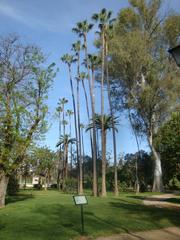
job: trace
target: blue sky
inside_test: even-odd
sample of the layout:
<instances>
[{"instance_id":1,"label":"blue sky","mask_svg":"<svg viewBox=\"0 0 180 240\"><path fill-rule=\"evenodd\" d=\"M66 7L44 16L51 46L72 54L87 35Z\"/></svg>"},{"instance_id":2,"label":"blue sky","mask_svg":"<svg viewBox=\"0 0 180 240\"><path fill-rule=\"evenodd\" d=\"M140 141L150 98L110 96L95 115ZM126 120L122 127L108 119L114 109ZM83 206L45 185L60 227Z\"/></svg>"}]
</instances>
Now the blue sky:
<instances>
[{"instance_id":1,"label":"blue sky","mask_svg":"<svg viewBox=\"0 0 180 240\"><path fill-rule=\"evenodd\" d=\"M69 53L73 42L77 41L77 37L71 30L75 25L76 22L87 19L89 20L92 14L98 12L104 7L113 11L115 17L120 8L128 6L128 1L124 0L60 0L11 0L0 0L0 20L1 24L0 31L0 35L4 36L10 33L16 33L21 36L22 40L28 43L34 43L42 48L42 49L48 56L48 61L56 63L60 70L55 79L52 90L50 91L48 103L50 112L49 121L51 126L46 136L46 140L41 143L49 146L50 148L55 149L55 146L58 140L58 124L53 115L59 98L66 97L69 101L67 108L72 110L72 105L69 81L66 68L60 61L60 57L65 53ZM136 152L137 148L129 125L125 117L121 117L119 132L117 138L117 147L118 153ZM164 11L165 12L170 8L180 12L180 0L165 0ZM85 101L83 95L81 97L82 122L87 123L86 111L85 110ZM86 152L89 152L89 140L88 135L85 138ZM108 150L111 150L112 139L110 133L108 136ZM98 87L96 93L97 99L96 110L98 111L100 106L99 101ZM95 51L93 47L90 43L93 38L92 33L89 37L89 46L91 51ZM147 149L147 144L145 140L141 140L141 146L143 149Z\"/></svg>"}]
</instances>

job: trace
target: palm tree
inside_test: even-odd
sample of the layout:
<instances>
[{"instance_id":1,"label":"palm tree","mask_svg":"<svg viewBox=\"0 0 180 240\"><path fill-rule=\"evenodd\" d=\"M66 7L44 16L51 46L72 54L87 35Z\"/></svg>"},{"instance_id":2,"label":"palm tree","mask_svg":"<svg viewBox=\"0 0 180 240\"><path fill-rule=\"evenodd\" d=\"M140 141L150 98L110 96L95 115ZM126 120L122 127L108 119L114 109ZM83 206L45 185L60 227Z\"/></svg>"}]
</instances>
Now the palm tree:
<instances>
[{"instance_id":1,"label":"palm tree","mask_svg":"<svg viewBox=\"0 0 180 240\"><path fill-rule=\"evenodd\" d=\"M77 43L72 44L72 49L75 53L75 55L77 58L77 78L76 76L77 84L77 111L78 129L78 133L79 155L79 193L82 194L83 192L83 181L82 160L81 142L80 124L80 106L79 95L79 91L80 73L80 58L81 42L79 41L75 42Z\"/></svg>"},{"instance_id":2,"label":"palm tree","mask_svg":"<svg viewBox=\"0 0 180 240\"><path fill-rule=\"evenodd\" d=\"M103 117L101 115L97 114L95 116L95 123L96 129L101 129L101 142L103 142L103 148L105 156L105 162L103 163L102 164L102 185L101 194L102 196L106 196L106 141L107 130L109 130L111 129L118 124L118 118L116 117L113 118L111 115L108 115L104 114ZM93 123L92 123L87 127L86 131L90 129L92 129L93 125ZM103 120L103 128L102 127L102 118ZM116 131L119 131L117 130L119 129L115 128ZM102 156L102 161L104 161L103 157ZM104 177L104 181L103 183L103 179ZM104 187L104 183L105 181L105 185ZM102 133L102 128L103 130L103 132Z\"/></svg>"},{"instance_id":3,"label":"palm tree","mask_svg":"<svg viewBox=\"0 0 180 240\"><path fill-rule=\"evenodd\" d=\"M83 159L82 164L83 168L82 166L83 172L83 180L84 178L84 161L85 157L84 142L84 133L85 125L81 123L80 125L81 131L81 135L82 149L82 161Z\"/></svg>"},{"instance_id":4,"label":"palm tree","mask_svg":"<svg viewBox=\"0 0 180 240\"><path fill-rule=\"evenodd\" d=\"M72 29L72 31L79 35L78 36L83 38L83 45L85 53L85 59L87 64L88 78L88 82L90 95L91 103L91 109L92 107L93 96L92 91L92 87L90 75L90 67L88 61L88 53L87 48L88 50L87 43L87 33L92 29L93 25L94 24L90 24L85 20L86 21L79 22L77 23L75 28ZM94 130L93 132L93 142L92 146L93 162L93 195L96 196L97 196L97 176L96 159L96 137L94 134ZM93 108L92 110L92 114L93 116ZM94 116L91 117L95 118L94 117Z\"/></svg>"},{"instance_id":5,"label":"palm tree","mask_svg":"<svg viewBox=\"0 0 180 240\"><path fill-rule=\"evenodd\" d=\"M108 64L108 48L109 38L112 37L113 21L114 23L115 19L110 19L110 16L105 30L105 63L106 81L107 85L108 99L110 111L111 116L114 117L113 109L112 105L112 101L110 91L109 73ZM117 159L116 142L116 133L114 125L112 129L113 139L113 144L114 162L114 195L117 196L118 196L119 193L118 188L118 182L117 165Z\"/></svg>"},{"instance_id":6,"label":"palm tree","mask_svg":"<svg viewBox=\"0 0 180 240\"><path fill-rule=\"evenodd\" d=\"M101 46L102 50L101 48L101 119L101 130L103 134L104 131L104 108L104 79L105 61L105 38L107 26L108 23L110 18L111 18L112 13L111 11L107 12L106 8L102 9L100 13L97 13L93 14L92 18L94 21L99 23L98 26L100 30ZM102 134L102 142L101 140L102 148L102 196L106 196L106 192L105 171L106 165L105 167L106 162L105 149L104 150L105 144L105 142L104 144L105 139Z\"/></svg>"},{"instance_id":7,"label":"palm tree","mask_svg":"<svg viewBox=\"0 0 180 240\"><path fill-rule=\"evenodd\" d=\"M77 161L79 164L79 154L78 137L77 123L76 114L76 109L75 98L73 84L72 80L71 67L72 63L76 62L75 61L74 57L72 55L66 54L61 58L62 61L66 63L68 67L69 75L71 90L72 98L73 102L74 118L75 131L76 139L77 140L76 143L76 151Z\"/></svg>"},{"instance_id":8,"label":"palm tree","mask_svg":"<svg viewBox=\"0 0 180 240\"><path fill-rule=\"evenodd\" d=\"M66 114L69 118L69 135L71 139L71 116L74 114L73 111L68 109L66 113ZM73 162L72 155L72 143L71 146L70 150L71 156L70 168L72 171L72 160Z\"/></svg>"},{"instance_id":9,"label":"palm tree","mask_svg":"<svg viewBox=\"0 0 180 240\"><path fill-rule=\"evenodd\" d=\"M67 102L68 104L68 100L65 98L61 98L63 99L59 99L59 106L61 106L63 115L62 124L63 122L63 135L65 135L65 127L66 123L65 118L65 108L64 107Z\"/></svg>"},{"instance_id":10,"label":"palm tree","mask_svg":"<svg viewBox=\"0 0 180 240\"><path fill-rule=\"evenodd\" d=\"M57 170L57 186L59 190L60 188L60 182L61 168L62 156L61 145L59 148L59 158ZM63 110L61 105L59 100L58 105L58 107L56 109L57 115L58 113L59 127L59 140L61 136L61 114Z\"/></svg>"},{"instance_id":11,"label":"palm tree","mask_svg":"<svg viewBox=\"0 0 180 240\"><path fill-rule=\"evenodd\" d=\"M68 148L69 144L75 144L73 143L77 142L75 138L70 138L68 134L63 135L61 136L59 141L56 145L57 148L58 146L62 145L64 152L65 160L63 166L63 190L65 186L65 180L67 179L68 175Z\"/></svg>"}]
</instances>

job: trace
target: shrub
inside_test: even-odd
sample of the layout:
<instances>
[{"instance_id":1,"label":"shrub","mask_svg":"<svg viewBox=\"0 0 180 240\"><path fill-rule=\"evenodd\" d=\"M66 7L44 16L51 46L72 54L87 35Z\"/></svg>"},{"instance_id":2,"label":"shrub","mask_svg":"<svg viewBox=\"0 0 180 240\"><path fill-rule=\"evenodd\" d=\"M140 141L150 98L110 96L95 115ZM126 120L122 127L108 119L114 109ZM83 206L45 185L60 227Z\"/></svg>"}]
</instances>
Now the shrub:
<instances>
[{"instance_id":1,"label":"shrub","mask_svg":"<svg viewBox=\"0 0 180 240\"><path fill-rule=\"evenodd\" d=\"M19 186L17 177L13 175L11 176L10 176L7 188L7 194L10 195L16 195L16 194L19 190Z\"/></svg>"}]
</instances>

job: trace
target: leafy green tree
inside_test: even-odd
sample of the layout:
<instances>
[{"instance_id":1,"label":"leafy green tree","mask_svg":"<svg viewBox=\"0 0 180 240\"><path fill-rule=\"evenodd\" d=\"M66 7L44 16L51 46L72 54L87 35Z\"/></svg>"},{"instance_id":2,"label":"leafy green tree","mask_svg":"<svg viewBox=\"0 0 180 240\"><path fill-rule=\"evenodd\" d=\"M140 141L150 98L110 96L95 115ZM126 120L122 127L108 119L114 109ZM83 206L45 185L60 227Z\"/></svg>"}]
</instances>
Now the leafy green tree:
<instances>
[{"instance_id":1,"label":"leafy green tree","mask_svg":"<svg viewBox=\"0 0 180 240\"><path fill-rule=\"evenodd\" d=\"M164 23L159 17L159 13L161 5L161 1L154 0L146 1L131 0L130 2L131 6L120 11L114 32L113 38L110 45L111 53L111 72L114 80L112 86L116 108L121 109L131 110L131 115L133 118L135 128L138 133L146 136L154 158L154 176L153 191L163 191L162 171L160 155L155 147L153 138L157 130L171 110L171 106L173 106L168 81L172 79L176 78L177 72L173 63L169 62L167 51L169 44L167 40L168 36L163 35ZM177 103L177 98L173 101Z\"/></svg>"},{"instance_id":2,"label":"leafy green tree","mask_svg":"<svg viewBox=\"0 0 180 240\"><path fill-rule=\"evenodd\" d=\"M33 163L34 161L35 174L39 176L39 178L40 180L42 176L46 180L44 181L45 191L50 186L50 182L53 171L55 166L56 158L57 155L47 147L46 146L44 147L37 147L33 150L32 155ZM41 181L39 180L39 185L40 183L41 185Z\"/></svg>"},{"instance_id":3,"label":"leafy green tree","mask_svg":"<svg viewBox=\"0 0 180 240\"><path fill-rule=\"evenodd\" d=\"M41 133L45 130L46 123L45 118L48 109L45 101L48 96L48 90L55 74L53 70L54 64L45 67L44 63L46 59L40 49L34 46L21 44L17 36L9 36L8 37L0 39L0 106L1 110L0 115L0 189L0 207L5 205L5 200L6 190L10 174L11 175L17 169L23 160L27 150L30 145L35 138L39 137Z\"/></svg>"},{"instance_id":4,"label":"leafy green tree","mask_svg":"<svg viewBox=\"0 0 180 240\"><path fill-rule=\"evenodd\" d=\"M156 137L155 135L155 140L156 146L161 155L162 165L163 173L164 171L163 178L164 182L167 186L171 183L170 182L171 179L174 183L177 178L180 182L180 114L179 112L175 112L171 114L171 118L158 130Z\"/></svg>"}]
</instances>

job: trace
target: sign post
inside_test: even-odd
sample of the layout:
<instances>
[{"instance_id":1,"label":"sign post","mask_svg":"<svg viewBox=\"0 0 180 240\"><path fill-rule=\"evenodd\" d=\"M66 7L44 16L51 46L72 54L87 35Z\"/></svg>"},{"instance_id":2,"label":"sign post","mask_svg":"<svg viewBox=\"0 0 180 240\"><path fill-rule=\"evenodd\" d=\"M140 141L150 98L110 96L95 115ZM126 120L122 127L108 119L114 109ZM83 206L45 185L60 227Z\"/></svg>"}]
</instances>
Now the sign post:
<instances>
[{"instance_id":1,"label":"sign post","mask_svg":"<svg viewBox=\"0 0 180 240\"><path fill-rule=\"evenodd\" d=\"M81 223L82 229L81 231L83 235L84 232L84 218L83 205L84 205L88 204L86 196L82 195L76 195L78 196L73 196L74 201L75 205L80 205L81 207Z\"/></svg>"}]
</instances>

